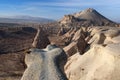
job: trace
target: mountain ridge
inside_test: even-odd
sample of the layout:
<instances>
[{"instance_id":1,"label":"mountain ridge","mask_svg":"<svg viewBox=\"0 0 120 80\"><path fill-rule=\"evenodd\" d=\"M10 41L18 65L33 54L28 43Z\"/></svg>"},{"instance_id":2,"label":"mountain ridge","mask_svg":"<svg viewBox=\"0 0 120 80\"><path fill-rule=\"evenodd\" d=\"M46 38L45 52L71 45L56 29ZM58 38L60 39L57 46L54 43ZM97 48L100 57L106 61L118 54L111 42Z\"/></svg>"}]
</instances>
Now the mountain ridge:
<instances>
[{"instance_id":1,"label":"mountain ridge","mask_svg":"<svg viewBox=\"0 0 120 80\"><path fill-rule=\"evenodd\" d=\"M53 22L54 20L46 18L38 17L29 16L23 15L20 16L19 14L18 16L14 16L4 17L0 17L0 23L42 23Z\"/></svg>"},{"instance_id":2,"label":"mountain ridge","mask_svg":"<svg viewBox=\"0 0 120 80\"><path fill-rule=\"evenodd\" d=\"M89 8L84 10L83 10L77 13L66 15L59 21L61 25L70 25L76 23L80 25L81 26L115 26L117 23L107 18L94 9L93 8Z\"/></svg>"}]
</instances>

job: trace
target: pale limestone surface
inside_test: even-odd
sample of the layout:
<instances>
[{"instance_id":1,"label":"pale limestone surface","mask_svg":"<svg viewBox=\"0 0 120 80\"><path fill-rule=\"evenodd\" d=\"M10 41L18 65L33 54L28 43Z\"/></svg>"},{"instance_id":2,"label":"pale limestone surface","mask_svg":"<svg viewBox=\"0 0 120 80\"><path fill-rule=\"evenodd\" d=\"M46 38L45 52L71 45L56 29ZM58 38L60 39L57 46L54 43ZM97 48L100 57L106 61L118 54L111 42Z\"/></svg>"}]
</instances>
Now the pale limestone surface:
<instances>
[{"instance_id":1,"label":"pale limestone surface","mask_svg":"<svg viewBox=\"0 0 120 80\"><path fill-rule=\"evenodd\" d=\"M31 49L28 51L27 52L25 58L25 63L27 64L27 68L24 73L21 80L67 80L67 79L64 74L62 68L63 70L63 67L67 58L66 59L66 55L65 53L62 49L57 47L58 46L52 45L48 45L47 48L43 49Z\"/></svg>"},{"instance_id":2,"label":"pale limestone surface","mask_svg":"<svg viewBox=\"0 0 120 80\"><path fill-rule=\"evenodd\" d=\"M87 39L89 35L89 38L90 39L86 40L88 43L90 45L88 50L82 55L81 56L79 52L73 54L71 57L69 57L67 62L64 68L65 68L65 72L69 80L120 80L120 28L114 27L92 27L88 29L89 34L85 39Z\"/></svg>"},{"instance_id":3,"label":"pale limestone surface","mask_svg":"<svg viewBox=\"0 0 120 80\"><path fill-rule=\"evenodd\" d=\"M69 58L69 59L65 67L65 71L69 80L120 80L120 75L119 77L120 71L120 48L119 50L120 46L120 42L119 44L109 44L109 45L105 47L101 45L95 45L87 52L83 55L82 56L78 53Z\"/></svg>"},{"instance_id":4,"label":"pale limestone surface","mask_svg":"<svg viewBox=\"0 0 120 80\"><path fill-rule=\"evenodd\" d=\"M90 34L91 38L90 40L89 38L88 44L91 44L91 46L95 44L108 44L115 43L119 43L120 29L120 28L114 27L96 27L94 28L95 27L91 28Z\"/></svg>"},{"instance_id":5,"label":"pale limestone surface","mask_svg":"<svg viewBox=\"0 0 120 80\"><path fill-rule=\"evenodd\" d=\"M74 35L71 42L68 46L64 47L64 49L66 53L68 56L69 57L76 53L76 52L80 52L78 53L83 54L86 46L85 37L84 33L82 29L79 29Z\"/></svg>"}]
</instances>

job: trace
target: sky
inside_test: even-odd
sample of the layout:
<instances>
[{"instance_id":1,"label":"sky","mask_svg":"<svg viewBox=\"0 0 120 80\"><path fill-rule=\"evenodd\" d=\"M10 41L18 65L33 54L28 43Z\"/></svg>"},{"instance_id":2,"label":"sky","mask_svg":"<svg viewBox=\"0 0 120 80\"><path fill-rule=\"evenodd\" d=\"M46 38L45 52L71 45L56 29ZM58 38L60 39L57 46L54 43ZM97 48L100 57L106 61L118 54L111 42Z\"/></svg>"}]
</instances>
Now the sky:
<instances>
[{"instance_id":1,"label":"sky","mask_svg":"<svg viewBox=\"0 0 120 80\"><path fill-rule=\"evenodd\" d=\"M93 8L99 12L106 17L114 21L120 21L120 0L0 0L0 17L14 16L23 15L27 15L37 17L42 17L47 18L54 19L56 20L61 18L66 14L71 14L76 12L80 12L82 10L89 8Z\"/></svg>"}]
</instances>

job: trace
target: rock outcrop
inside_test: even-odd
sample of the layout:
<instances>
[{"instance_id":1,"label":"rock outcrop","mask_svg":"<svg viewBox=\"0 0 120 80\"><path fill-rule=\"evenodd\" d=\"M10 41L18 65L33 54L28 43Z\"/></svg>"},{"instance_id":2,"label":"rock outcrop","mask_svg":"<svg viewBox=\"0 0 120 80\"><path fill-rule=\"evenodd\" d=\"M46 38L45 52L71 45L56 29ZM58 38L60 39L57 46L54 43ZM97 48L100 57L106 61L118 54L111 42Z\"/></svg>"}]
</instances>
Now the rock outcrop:
<instances>
[{"instance_id":1,"label":"rock outcrop","mask_svg":"<svg viewBox=\"0 0 120 80\"><path fill-rule=\"evenodd\" d=\"M33 47L37 47L37 48L41 49L45 48L49 43L50 45L50 42L47 35L46 34L42 29L42 28L39 27L36 35L32 44Z\"/></svg>"},{"instance_id":2,"label":"rock outcrop","mask_svg":"<svg viewBox=\"0 0 120 80\"><path fill-rule=\"evenodd\" d=\"M66 33L64 29L65 28L61 28L57 35L60 36L64 35Z\"/></svg>"},{"instance_id":3,"label":"rock outcrop","mask_svg":"<svg viewBox=\"0 0 120 80\"><path fill-rule=\"evenodd\" d=\"M119 77L120 71L120 67L119 69L120 61L120 40L119 42L120 36L120 28L112 27L91 27L87 29L87 30L89 34L90 35L86 35L91 39L88 40L88 44L90 45L87 51L82 55L81 56L79 52L73 53L75 54L70 57L69 57L67 62L65 66L65 72L67 76L68 80L120 80L120 75Z\"/></svg>"},{"instance_id":4,"label":"rock outcrop","mask_svg":"<svg viewBox=\"0 0 120 80\"><path fill-rule=\"evenodd\" d=\"M76 54L70 58L70 59L67 63L65 67L65 69L67 76L69 80L118 80L120 79L119 75L120 69L119 67L120 63L120 59L119 54L120 56L120 49L119 51L120 45L120 44L110 44L106 46L105 47L101 45L95 45L87 52L82 56L78 54Z\"/></svg>"},{"instance_id":5,"label":"rock outcrop","mask_svg":"<svg viewBox=\"0 0 120 80\"><path fill-rule=\"evenodd\" d=\"M62 36L62 39L65 43L67 45L70 43L73 37L77 30L77 28L72 28L67 32L65 32L67 33Z\"/></svg>"},{"instance_id":6,"label":"rock outcrop","mask_svg":"<svg viewBox=\"0 0 120 80\"><path fill-rule=\"evenodd\" d=\"M21 80L67 80L67 79L64 74L63 72L63 68L66 60L67 60L67 57L65 53L62 49L57 47L54 45L48 45L47 48L43 49L31 49L27 51L25 58L25 62L27 65L27 69L25 71Z\"/></svg>"},{"instance_id":7,"label":"rock outcrop","mask_svg":"<svg viewBox=\"0 0 120 80\"><path fill-rule=\"evenodd\" d=\"M78 53L83 54L87 43L86 44L85 37L84 33L82 29L79 29L74 35L72 39L70 44L68 46L64 47L64 49L66 53L68 56L69 57L76 53L76 52L80 52Z\"/></svg>"},{"instance_id":8,"label":"rock outcrop","mask_svg":"<svg viewBox=\"0 0 120 80\"><path fill-rule=\"evenodd\" d=\"M93 27L95 28L91 28L91 31L90 36L92 36L92 37L88 42L88 44L91 44L91 46L95 44L108 44L118 42L120 41L118 40L120 35L120 28L110 27L106 27L102 28L98 27ZM118 41L113 41L116 40Z\"/></svg>"},{"instance_id":9,"label":"rock outcrop","mask_svg":"<svg viewBox=\"0 0 120 80\"><path fill-rule=\"evenodd\" d=\"M94 26L118 26L118 24L108 19L95 10L91 8L88 8L88 9L81 11L81 12L69 15L65 15L64 18L59 21L60 25L69 26L67 27L81 26L87 26L85 27Z\"/></svg>"},{"instance_id":10,"label":"rock outcrop","mask_svg":"<svg viewBox=\"0 0 120 80\"><path fill-rule=\"evenodd\" d=\"M70 24L76 21L76 18L72 15L65 15L63 19L60 20L62 21L58 22L62 25L63 23L63 25L66 24L66 25L69 24Z\"/></svg>"}]
</instances>

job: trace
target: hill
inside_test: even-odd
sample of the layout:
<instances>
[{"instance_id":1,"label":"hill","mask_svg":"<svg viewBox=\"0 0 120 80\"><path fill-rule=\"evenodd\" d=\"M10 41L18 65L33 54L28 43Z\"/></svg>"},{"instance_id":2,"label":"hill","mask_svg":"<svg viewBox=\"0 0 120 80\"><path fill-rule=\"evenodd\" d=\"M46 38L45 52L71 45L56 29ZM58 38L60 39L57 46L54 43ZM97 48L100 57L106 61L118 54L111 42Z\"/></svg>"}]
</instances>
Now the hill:
<instances>
[{"instance_id":1,"label":"hill","mask_svg":"<svg viewBox=\"0 0 120 80\"><path fill-rule=\"evenodd\" d=\"M90 8L87 9L82 11L80 11L80 12L68 15L66 15L60 20L60 24L63 25L67 25L71 26L74 25L75 27L75 23L76 24L80 26L115 26L117 23L114 22L105 17L98 12L94 9Z\"/></svg>"},{"instance_id":2,"label":"hill","mask_svg":"<svg viewBox=\"0 0 120 80\"><path fill-rule=\"evenodd\" d=\"M7 18L1 17L0 19L0 23L42 23L53 22L55 20L44 18L39 17L25 16L13 16L9 17L5 17Z\"/></svg>"}]
</instances>

